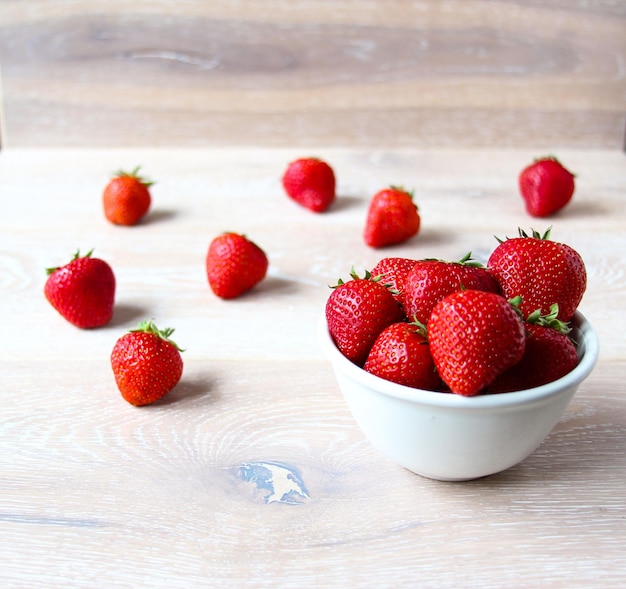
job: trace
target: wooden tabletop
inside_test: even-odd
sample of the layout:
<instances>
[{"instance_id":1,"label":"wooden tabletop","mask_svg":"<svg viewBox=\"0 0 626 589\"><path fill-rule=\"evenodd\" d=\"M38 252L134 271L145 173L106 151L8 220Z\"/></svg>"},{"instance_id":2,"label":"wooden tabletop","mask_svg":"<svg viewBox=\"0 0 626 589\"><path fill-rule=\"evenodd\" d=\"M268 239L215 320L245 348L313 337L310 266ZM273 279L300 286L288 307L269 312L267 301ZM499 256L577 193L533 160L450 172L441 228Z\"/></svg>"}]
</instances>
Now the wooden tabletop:
<instances>
[{"instance_id":1,"label":"wooden tabletop","mask_svg":"<svg viewBox=\"0 0 626 589\"><path fill-rule=\"evenodd\" d=\"M242 149L135 150L8 149L0 154L0 293L3 334L0 358L0 587L292 587L623 587L626 580L626 407L625 230L626 158L620 151L557 150L556 155L578 176L574 202L549 221L529 218L515 189L518 172L538 154L536 150L421 151ZM580 308L599 332L601 359L543 445L521 464L505 472L467 483L443 483L422 478L388 461L366 441L351 416L316 341L315 328L332 283L389 255L456 259L469 250L486 258L499 237L516 234L518 226L541 230L552 224L552 237L578 249L587 264L589 285ZM162 402L136 409L123 401L114 383L108 357L117 338L145 317L175 328L175 339L185 350L183 380ZM110 326L85 332L66 323L44 299L45 268L65 263L77 249L90 250L112 265L118 281L116 309ZM265 250L271 262L267 279L248 295L222 302L208 289L203 260L210 240L225 229L245 233ZM368 249L361 237L367 203L373 192L391 183L413 188L422 215L423 231L406 245L384 250ZM329 212L318 216L290 202L282 192L279 179L287 162L301 155L320 155L335 167L339 199ZM152 210L143 224L129 228L110 225L102 215L100 194L112 170L137 166L154 181Z\"/></svg>"},{"instance_id":2,"label":"wooden tabletop","mask_svg":"<svg viewBox=\"0 0 626 589\"><path fill-rule=\"evenodd\" d=\"M0 74L1 78L0 141L3 147L74 147L169 146L212 147L252 145L307 148L310 144L353 147L530 147L555 143L576 148L623 149L626 124L626 6L623 1L455 0L340 0L326 1L242 0L185 1L143 0L129 4L107 0L7 1L0 2Z\"/></svg>"}]
</instances>

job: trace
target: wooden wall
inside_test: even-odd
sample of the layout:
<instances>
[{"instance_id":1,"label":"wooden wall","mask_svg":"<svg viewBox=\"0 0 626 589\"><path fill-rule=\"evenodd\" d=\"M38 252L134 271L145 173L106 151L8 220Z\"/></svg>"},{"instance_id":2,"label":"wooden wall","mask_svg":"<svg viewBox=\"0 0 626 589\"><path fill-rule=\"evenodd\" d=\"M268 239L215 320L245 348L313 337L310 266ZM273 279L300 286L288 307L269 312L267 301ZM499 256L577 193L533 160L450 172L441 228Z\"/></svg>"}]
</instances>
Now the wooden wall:
<instances>
[{"instance_id":1,"label":"wooden wall","mask_svg":"<svg viewBox=\"0 0 626 589\"><path fill-rule=\"evenodd\" d=\"M626 117L626 1L592 0L440 0L210 0L149 1L87 0L0 0L0 71L2 87L2 147L67 146L214 146L223 145L300 146L314 145L392 147L507 147L540 146L623 149Z\"/></svg>"}]
</instances>

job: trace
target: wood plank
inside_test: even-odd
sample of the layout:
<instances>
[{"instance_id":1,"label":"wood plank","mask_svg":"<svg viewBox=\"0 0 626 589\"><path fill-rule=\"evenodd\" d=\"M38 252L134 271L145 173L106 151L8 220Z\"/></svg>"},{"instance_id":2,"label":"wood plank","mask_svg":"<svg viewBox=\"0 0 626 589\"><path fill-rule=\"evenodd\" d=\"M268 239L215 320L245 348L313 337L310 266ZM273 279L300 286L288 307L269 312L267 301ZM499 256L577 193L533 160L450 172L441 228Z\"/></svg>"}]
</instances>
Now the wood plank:
<instances>
[{"instance_id":1,"label":"wood plank","mask_svg":"<svg viewBox=\"0 0 626 589\"><path fill-rule=\"evenodd\" d=\"M185 2L173 10L170 2L136 2L131 9L112 2L19 2L11 0L0 4L0 61L4 94L3 145L8 146L209 146L213 145L430 147L435 146L545 146L622 149L624 145L626 84L626 8L597 1L576 5L566 3L457 1L439 2L341 0L337 2Z\"/></svg>"}]
</instances>

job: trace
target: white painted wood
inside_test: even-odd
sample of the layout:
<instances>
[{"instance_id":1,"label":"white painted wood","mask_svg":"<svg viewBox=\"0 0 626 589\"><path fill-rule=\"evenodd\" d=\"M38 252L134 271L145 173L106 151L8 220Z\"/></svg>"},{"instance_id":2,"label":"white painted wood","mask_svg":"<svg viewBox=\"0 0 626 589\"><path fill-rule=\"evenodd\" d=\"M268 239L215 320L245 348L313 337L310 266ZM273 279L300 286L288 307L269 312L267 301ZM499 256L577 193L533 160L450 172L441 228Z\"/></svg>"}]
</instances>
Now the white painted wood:
<instances>
[{"instance_id":1,"label":"white painted wood","mask_svg":"<svg viewBox=\"0 0 626 589\"><path fill-rule=\"evenodd\" d=\"M516 175L539 151L420 151L306 150L326 158L338 174L339 200L329 212L319 216L298 207L283 195L279 179L287 162L302 152L247 149L221 150L7 150L0 154L0 306L3 330L0 352L0 587L380 587L623 587L625 579L626 505L625 297L624 288L626 239L623 203L626 192L625 155L615 151L559 151L556 155L578 175L575 199L561 214L544 222L527 217L516 189ZM545 443L523 463L504 473L470 483L442 483L420 478L387 461L365 440L352 419L315 340L315 326L329 292L327 285L388 255L455 258L470 250L484 258L495 245L494 236L514 235L518 226L541 229L553 224L553 237L579 249L587 265L590 283L581 308L599 332L601 360ZM140 319L153 317L160 326L172 326L185 355L183 381L165 400L150 407L132 408L117 393L108 361L114 341ZM117 308L111 325L83 332L63 321L43 298L44 268L65 262L78 247L110 262L118 279ZM211 294L204 273L204 256L210 240L223 229L244 232L268 252L271 267L266 281L242 299L225 302ZM414 188L424 225L419 237L401 247L376 251L365 247L361 235L368 198L390 182ZM143 224L130 228L110 226L102 214L99 197L111 170L138 165L155 181L153 210ZM273 476L273 492L262 487Z\"/></svg>"}]
</instances>

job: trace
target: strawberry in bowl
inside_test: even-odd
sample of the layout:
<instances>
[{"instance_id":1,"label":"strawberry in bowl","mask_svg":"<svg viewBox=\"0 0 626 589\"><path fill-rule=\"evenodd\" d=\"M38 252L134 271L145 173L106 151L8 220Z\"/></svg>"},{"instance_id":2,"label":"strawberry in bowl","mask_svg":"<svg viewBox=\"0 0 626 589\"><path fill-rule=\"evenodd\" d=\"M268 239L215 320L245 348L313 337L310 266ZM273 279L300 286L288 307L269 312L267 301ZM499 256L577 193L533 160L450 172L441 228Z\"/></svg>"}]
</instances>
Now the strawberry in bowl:
<instances>
[{"instance_id":1,"label":"strawberry in bowl","mask_svg":"<svg viewBox=\"0 0 626 589\"><path fill-rule=\"evenodd\" d=\"M374 446L393 461L418 474L439 480L462 481L490 475L514 466L531 454L552 430L579 387L596 365L599 350L597 335L588 320L578 311L578 290L573 299L558 298L543 312L544 301L563 293L561 288L551 291L539 280L539 293L513 293L489 265L480 268L492 280L467 287L458 278L458 262L437 265L438 272L446 269L457 278L442 282L453 287L438 295L434 304L416 305L416 293L408 306L410 275L419 265L420 259L413 263L379 264L381 268L392 267L393 282L386 282L379 276L358 279L376 283L376 300L384 300L384 308L377 308L373 298L360 296L351 301L351 322L344 321L338 338L334 292L328 297L324 315L319 324L319 340L324 354L330 361L337 383L359 427ZM524 296L541 306L529 313L522 305ZM346 341L360 349L357 355L345 354ZM402 285L404 297L399 297L392 285ZM428 308L418 319L413 308ZM366 338L361 319L368 318ZM432 297L432 290L425 289L422 295ZM380 288L387 289L389 296L381 295ZM560 303L567 307L564 315L560 311ZM349 290L354 278L342 287ZM526 288L530 282L519 280ZM563 243L555 248L563 252Z\"/></svg>"}]
</instances>

